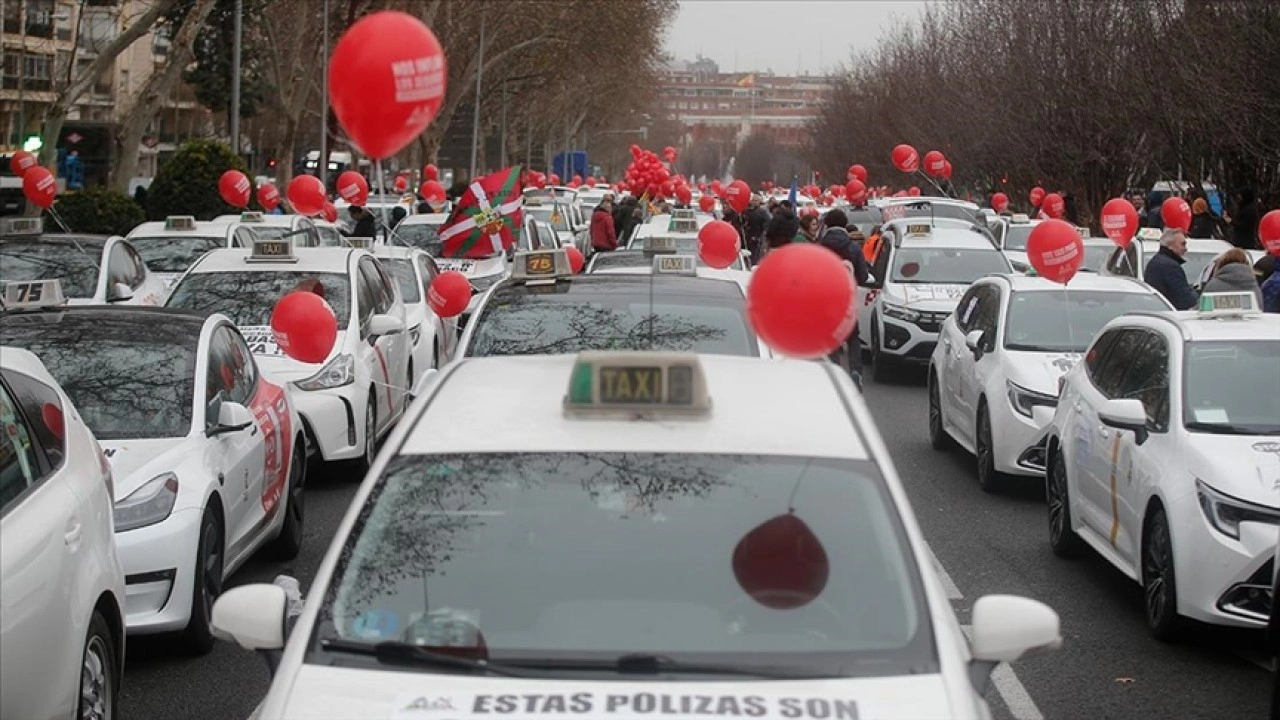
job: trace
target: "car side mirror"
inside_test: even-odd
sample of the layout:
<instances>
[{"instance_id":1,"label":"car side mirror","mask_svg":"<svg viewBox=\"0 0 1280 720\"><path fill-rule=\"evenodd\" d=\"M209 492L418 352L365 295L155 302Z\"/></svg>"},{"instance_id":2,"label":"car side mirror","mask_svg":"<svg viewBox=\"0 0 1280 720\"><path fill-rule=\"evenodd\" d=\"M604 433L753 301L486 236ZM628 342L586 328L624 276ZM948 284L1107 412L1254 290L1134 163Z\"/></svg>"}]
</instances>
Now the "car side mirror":
<instances>
[{"instance_id":1,"label":"car side mirror","mask_svg":"<svg viewBox=\"0 0 1280 720\"><path fill-rule=\"evenodd\" d=\"M368 328L368 338L372 341L382 336L398 334L404 332L405 328L404 322L393 316L386 314L377 314L370 317Z\"/></svg>"},{"instance_id":2,"label":"car side mirror","mask_svg":"<svg viewBox=\"0 0 1280 720\"><path fill-rule=\"evenodd\" d=\"M868 273L867 280L863 283L863 287L870 289L882 289L882 284L874 274Z\"/></svg>"},{"instance_id":3,"label":"car side mirror","mask_svg":"<svg viewBox=\"0 0 1280 720\"><path fill-rule=\"evenodd\" d=\"M422 374L412 389L412 396L415 398L420 397L427 393L438 377L440 371L435 368L427 368Z\"/></svg>"},{"instance_id":4,"label":"car side mirror","mask_svg":"<svg viewBox=\"0 0 1280 720\"><path fill-rule=\"evenodd\" d=\"M980 330L973 330L965 335L965 345L974 355L975 359L980 358L984 351L984 343L985 333Z\"/></svg>"},{"instance_id":5,"label":"car side mirror","mask_svg":"<svg viewBox=\"0 0 1280 720\"><path fill-rule=\"evenodd\" d=\"M224 400L218 406L217 422L206 429L205 433L208 438L243 430L249 428L253 423L252 413L243 404Z\"/></svg>"},{"instance_id":6,"label":"car side mirror","mask_svg":"<svg viewBox=\"0 0 1280 720\"><path fill-rule=\"evenodd\" d=\"M972 611L972 625L970 679L975 689L984 694L992 671L1000 662L1013 662L1030 654L1059 649L1062 644L1059 616L1053 609L1038 601L1012 595L988 595L977 599Z\"/></svg>"},{"instance_id":7,"label":"car side mirror","mask_svg":"<svg viewBox=\"0 0 1280 720\"><path fill-rule=\"evenodd\" d=\"M1099 418L1104 425L1120 430L1129 430L1135 432L1135 441L1140 445L1144 443L1148 434L1146 410L1141 401L1134 398L1119 398L1107 400L1098 411Z\"/></svg>"},{"instance_id":8,"label":"car side mirror","mask_svg":"<svg viewBox=\"0 0 1280 720\"><path fill-rule=\"evenodd\" d=\"M107 297L107 302L112 303L125 302L131 300L133 296L132 290L126 283L114 283L110 285Z\"/></svg>"},{"instance_id":9,"label":"car side mirror","mask_svg":"<svg viewBox=\"0 0 1280 720\"><path fill-rule=\"evenodd\" d=\"M285 644L288 615L288 596L284 588L276 584L254 583L226 590L214 602L211 615L212 632L219 638L232 641L246 649L270 654L282 650Z\"/></svg>"}]
</instances>

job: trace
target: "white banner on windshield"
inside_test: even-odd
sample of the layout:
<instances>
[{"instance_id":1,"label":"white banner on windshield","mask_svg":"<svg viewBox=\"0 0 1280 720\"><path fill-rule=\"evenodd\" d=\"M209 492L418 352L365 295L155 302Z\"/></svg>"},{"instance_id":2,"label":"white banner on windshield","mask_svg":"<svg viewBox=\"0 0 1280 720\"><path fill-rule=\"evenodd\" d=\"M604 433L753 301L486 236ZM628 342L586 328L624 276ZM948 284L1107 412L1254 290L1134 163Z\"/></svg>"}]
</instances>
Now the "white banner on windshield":
<instances>
[{"instance_id":1,"label":"white banner on windshield","mask_svg":"<svg viewBox=\"0 0 1280 720\"><path fill-rule=\"evenodd\" d=\"M278 347L272 328L268 326L246 326L239 329L252 354L256 356L283 356L284 352Z\"/></svg>"},{"instance_id":2,"label":"white banner on windshield","mask_svg":"<svg viewBox=\"0 0 1280 720\"><path fill-rule=\"evenodd\" d=\"M807 696L772 696L736 693L704 694L683 693L582 691L569 693L494 693L404 694L397 696L391 718L395 720L452 720L461 717L546 718L608 717L623 720L638 720L643 718L686 719L717 717L779 718L810 720L865 720L869 717L853 699Z\"/></svg>"}]
</instances>

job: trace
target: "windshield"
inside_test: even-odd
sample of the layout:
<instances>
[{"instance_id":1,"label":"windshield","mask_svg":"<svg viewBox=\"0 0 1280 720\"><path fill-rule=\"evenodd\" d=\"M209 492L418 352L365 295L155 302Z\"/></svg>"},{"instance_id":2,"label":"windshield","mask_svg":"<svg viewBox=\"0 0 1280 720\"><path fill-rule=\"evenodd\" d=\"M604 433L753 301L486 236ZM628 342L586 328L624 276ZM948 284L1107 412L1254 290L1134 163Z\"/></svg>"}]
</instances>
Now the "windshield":
<instances>
[{"instance_id":1,"label":"windshield","mask_svg":"<svg viewBox=\"0 0 1280 720\"><path fill-rule=\"evenodd\" d=\"M350 278L344 273L314 273L283 271L260 271L256 272L216 272L188 274L175 286L166 304L169 307L222 313L239 327L270 326L270 318L276 302L287 293L299 289L310 289L317 281L322 289L322 295L336 314L339 331L346 329L350 315Z\"/></svg>"},{"instance_id":2,"label":"windshield","mask_svg":"<svg viewBox=\"0 0 1280 720\"><path fill-rule=\"evenodd\" d=\"M1068 289L1063 291L1026 291L1013 293L1009 301L1004 346L1007 350L1041 352L1084 352L1098 331L1109 321L1131 311L1167 311L1170 307L1153 293L1134 293Z\"/></svg>"},{"instance_id":3,"label":"windshield","mask_svg":"<svg viewBox=\"0 0 1280 720\"><path fill-rule=\"evenodd\" d=\"M551 293L530 293L544 288L513 287L496 291L479 317L466 355L475 357L540 354L565 354L594 349L694 351L700 353L755 357L760 355L758 344L747 323L741 291L733 284L736 297L727 292L711 296L674 291L669 285L650 294L647 282L630 284L624 291L594 292L582 287L577 293L568 282L550 287Z\"/></svg>"},{"instance_id":4,"label":"windshield","mask_svg":"<svg viewBox=\"0 0 1280 720\"><path fill-rule=\"evenodd\" d=\"M1192 252L1188 251L1184 256L1185 263L1183 267L1185 275L1189 282L1196 283L1206 268L1211 264L1220 256L1221 252L1217 251L1211 252Z\"/></svg>"},{"instance_id":5,"label":"windshield","mask_svg":"<svg viewBox=\"0 0 1280 720\"><path fill-rule=\"evenodd\" d=\"M424 223L402 223L394 229L394 244L411 246L423 250L434 257L439 257L442 250L442 242L438 233L438 226Z\"/></svg>"},{"instance_id":6,"label":"windshield","mask_svg":"<svg viewBox=\"0 0 1280 720\"><path fill-rule=\"evenodd\" d=\"M937 671L929 621L923 607L921 586L900 521L872 463L799 457L635 453L519 454L396 456L370 495L348 538L319 614L314 640L338 637L365 641L398 640L428 647L484 647L493 663L523 659L612 660L630 653L658 654L676 661L768 666L817 675L880 676ZM751 569L780 554L811 568L796 589L783 590ZM777 527L794 546L790 552L770 541Z\"/></svg>"},{"instance_id":7,"label":"windshield","mask_svg":"<svg viewBox=\"0 0 1280 720\"><path fill-rule=\"evenodd\" d=\"M151 271L158 272L179 273L184 272L197 260L208 251L225 247L228 241L225 236L216 237L212 236L195 237L185 236L133 237L128 240L137 250Z\"/></svg>"},{"instance_id":8,"label":"windshield","mask_svg":"<svg viewBox=\"0 0 1280 720\"><path fill-rule=\"evenodd\" d=\"M1086 244L1084 250L1084 257L1082 263L1081 269L1096 272L1100 272L1105 265L1107 260L1114 250L1114 246L1095 244Z\"/></svg>"},{"instance_id":9,"label":"windshield","mask_svg":"<svg viewBox=\"0 0 1280 720\"><path fill-rule=\"evenodd\" d=\"M71 298L92 298L96 295L99 273L99 262L102 252L101 246L81 244L83 252L72 244L35 242L31 243L0 244L0 282L53 279L60 280L64 297Z\"/></svg>"},{"instance_id":10,"label":"windshield","mask_svg":"<svg viewBox=\"0 0 1280 720\"><path fill-rule=\"evenodd\" d=\"M1004 250L1015 251L1021 251L1025 252L1027 247L1027 241L1035 225L1019 224L1017 225L1009 225L1005 233L1003 244Z\"/></svg>"},{"instance_id":11,"label":"windshield","mask_svg":"<svg viewBox=\"0 0 1280 720\"><path fill-rule=\"evenodd\" d=\"M902 283L968 284L979 278L992 273L1011 272L1011 266L1003 253L993 248L971 249L919 247L902 247L894 253L891 281Z\"/></svg>"},{"instance_id":12,"label":"windshield","mask_svg":"<svg viewBox=\"0 0 1280 720\"><path fill-rule=\"evenodd\" d=\"M643 267L652 268L653 264L653 256L633 251L615 251L597 253L592 256L591 272L596 272L602 270L625 268L639 268ZM739 270L746 270L739 255L728 269ZM709 267L699 256L696 260L697 266L704 268Z\"/></svg>"},{"instance_id":13,"label":"windshield","mask_svg":"<svg viewBox=\"0 0 1280 720\"><path fill-rule=\"evenodd\" d=\"M1184 424L1188 430L1221 434L1280 435L1280 394L1271 391L1273 387L1261 388L1251 379L1276 377L1276 364L1280 354L1280 340L1248 339L1250 340L1192 341L1185 344L1184 361Z\"/></svg>"},{"instance_id":14,"label":"windshield","mask_svg":"<svg viewBox=\"0 0 1280 720\"><path fill-rule=\"evenodd\" d=\"M340 247L344 244L342 235L336 228L327 226L317 226L316 229L319 239L319 246L324 247Z\"/></svg>"},{"instance_id":15,"label":"windshield","mask_svg":"<svg viewBox=\"0 0 1280 720\"><path fill-rule=\"evenodd\" d=\"M200 327L196 326L188 337L146 326L135 320L127 323L96 316L93 323L75 322L5 326L0 334L0 344L22 347L37 355L67 394L90 430L100 440L183 437L191 431L195 359ZM156 324L163 325L162 317L155 317Z\"/></svg>"},{"instance_id":16,"label":"windshield","mask_svg":"<svg viewBox=\"0 0 1280 720\"><path fill-rule=\"evenodd\" d=\"M881 215L878 209L864 208L866 209L846 209L846 216L849 224L856 226L858 230L868 237L871 233L871 230L882 221Z\"/></svg>"},{"instance_id":17,"label":"windshield","mask_svg":"<svg viewBox=\"0 0 1280 720\"><path fill-rule=\"evenodd\" d=\"M535 218L552 226L555 231L569 231L567 212L558 207L548 206L526 206L525 211L529 213Z\"/></svg>"},{"instance_id":18,"label":"windshield","mask_svg":"<svg viewBox=\"0 0 1280 720\"><path fill-rule=\"evenodd\" d=\"M420 301L420 291L415 271L411 260L407 259L379 258L380 261L396 281L399 287L405 303L414 303Z\"/></svg>"},{"instance_id":19,"label":"windshield","mask_svg":"<svg viewBox=\"0 0 1280 720\"><path fill-rule=\"evenodd\" d=\"M893 205L880 209L883 217L896 219L903 218L946 218L963 220L980 224L985 226L985 218L981 218L981 212L968 209L964 207L955 205L938 203L917 203L913 205L905 204Z\"/></svg>"}]
</instances>

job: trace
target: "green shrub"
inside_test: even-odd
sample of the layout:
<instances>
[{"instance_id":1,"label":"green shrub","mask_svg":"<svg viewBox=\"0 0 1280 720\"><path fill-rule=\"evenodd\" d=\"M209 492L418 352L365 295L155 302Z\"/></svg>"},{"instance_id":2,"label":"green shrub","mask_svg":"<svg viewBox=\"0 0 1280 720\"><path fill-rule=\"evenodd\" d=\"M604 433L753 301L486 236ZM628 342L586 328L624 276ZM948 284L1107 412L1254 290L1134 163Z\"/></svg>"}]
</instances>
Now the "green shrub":
<instances>
[{"instance_id":1,"label":"green shrub","mask_svg":"<svg viewBox=\"0 0 1280 720\"><path fill-rule=\"evenodd\" d=\"M71 231L77 233L124 235L146 219L143 208L127 195L104 187L93 187L81 191L68 193L59 197L53 207ZM44 221L45 229L56 232L61 230L46 210Z\"/></svg>"},{"instance_id":2,"label":"green shrub","mask_svg":"<svg viewBox=\"0 0 1280 720\"><path fill-rule=\"evenodd\" d=\"M234 154L227 145L213 140L198 139L184 142L172 158L161 167L146 193L146 214L149 219L162 220L171 215L191 215L200 220L210 220L219 215L236 213L240 211L226 203L219 196L218 181L222 174L229 169L236 169L248 175L248 168L243 159Z\"/></svg>"}]
</instances>

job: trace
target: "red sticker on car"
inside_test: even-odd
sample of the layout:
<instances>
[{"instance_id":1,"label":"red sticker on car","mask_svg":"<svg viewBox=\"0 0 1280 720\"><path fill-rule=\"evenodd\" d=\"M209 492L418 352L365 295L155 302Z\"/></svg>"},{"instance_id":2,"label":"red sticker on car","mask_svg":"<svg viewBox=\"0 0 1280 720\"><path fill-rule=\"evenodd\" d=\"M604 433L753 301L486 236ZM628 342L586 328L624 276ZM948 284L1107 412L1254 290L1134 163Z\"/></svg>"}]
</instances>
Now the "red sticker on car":
<instances>
[{"instance_id":1,"label":"red sticker on car","mask_svg":"<svg viewBox=\"0 0 1280 720\"><path fill-rule=\"evenodd\" d=\"M274 512L287 485L292 440L291 421L284 388L262 380L249 406L263 435L264 449L264 483L261 501L265 513L269 515Z\"/></svg>"}]
</instances>

